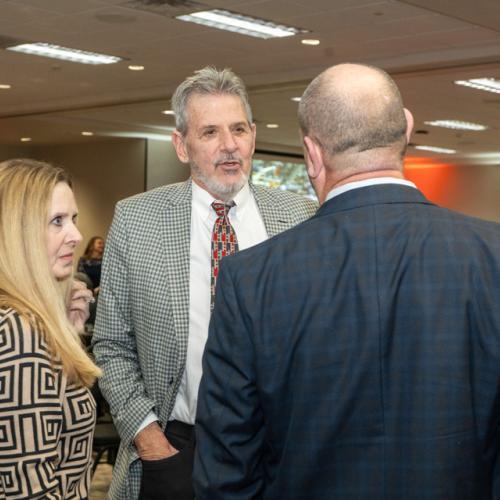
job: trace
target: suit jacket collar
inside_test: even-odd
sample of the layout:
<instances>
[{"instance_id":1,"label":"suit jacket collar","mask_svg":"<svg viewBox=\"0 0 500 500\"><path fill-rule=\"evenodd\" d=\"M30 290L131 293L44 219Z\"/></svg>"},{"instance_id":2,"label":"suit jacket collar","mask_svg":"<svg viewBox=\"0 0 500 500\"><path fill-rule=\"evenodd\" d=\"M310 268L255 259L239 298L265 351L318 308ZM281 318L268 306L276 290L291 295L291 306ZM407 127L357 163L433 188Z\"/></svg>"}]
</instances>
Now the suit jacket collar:
<instances>
[{"instance_id":1,"label":"suit jacket collar","mask_svg":"<svg viewBox=\"0 0 500 500\"><path fill-rule=\"evenodd\" d=\"M169 192L167 202L170 205L191 205L192 189L192 183L191 179L187 179L189 180L168 186L172 189Z\"/></svg>"},{"instance_id":2,"label":"suit jacket collar","mask_svg":"<svg viewBox=\"0 0 500 500\"><path fill-rule=\"evenodd\" d=\"M191 207L192 191L191 180L186 181L169 187L168 194L165 200L165 209L163 214L161 227L158 228L163 240L165 271L165 275L157 278L166 280L165 295L165 301L170 307L165 306L165 311L170 310L172 315L173 323L168 335L176 338L178 350L177 362L179 371L184 369L187 350L189 327L189 290ZM172 408L166 405L167 399L164 406L161 410L161 418L169 414Z\"/></svg>"},{"instance_id":3,"label":"suit jacket collar","mask_svg":"<svg viewBox=\"0 0 500 500\"><path fill-rule=\"evenodd\" d=\"M395 184L381 184L354 189L337 196L325 202L319 209L316 215L319 216L366 206L394 203L420 203L432 205L430 201L426 199L422 193L417 189L407 186Z\"/></svg>"},{"instance_id":4,"label":"suit jacket collar","mask_svg":"<svg viewBox=\"0 0 500 500\"><path fill-rule=\"evenodd\" d=\"M255 198L267 232L269 237L271 237L295 225L296 223L289 211L286 207L281 204L280 198L276 196L276 193L269 189L261 186L254 185L250 182L250 188Z\"/></svg>"},{"instance_id":5,"label":"suit jacket collar","mask_svg":"<svg viewBox=\"0 0 500 500\"><path fill-rule=\"evenodd\" d=\"M282 205L281 201L271 189L249 183L250 190L255 198L269 236L270 237L284 230L286 227L294 225L295 222L286 207ZM192 179L186 181L178 184L169 193L167 200L168 210L172 210L176 213L180 213L184 210L182 219L186 219L191 217L192 192ZM189 246L189 239L182 242ZM170 228L167 232L171 234Z\"/></svg>"}]
</instances>

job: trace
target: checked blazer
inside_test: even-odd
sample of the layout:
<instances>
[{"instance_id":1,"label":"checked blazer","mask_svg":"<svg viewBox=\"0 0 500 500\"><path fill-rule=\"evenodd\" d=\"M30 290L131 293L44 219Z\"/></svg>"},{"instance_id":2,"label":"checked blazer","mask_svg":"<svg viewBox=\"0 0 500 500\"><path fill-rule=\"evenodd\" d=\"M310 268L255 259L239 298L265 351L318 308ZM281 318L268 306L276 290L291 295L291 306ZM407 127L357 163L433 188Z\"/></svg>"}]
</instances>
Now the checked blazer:
<instances>
[{"instance_id":1,"label":"checked blazer","mask_svg":"<svg viewBox=\"0 0 500 500\"><path fill-rule=\"evenodd\" d=\"M135 433L148 413L154 410L163 428L170 416L184 369L187 349L189 322L189 295L191 196L191 180L181 183L164 186L132 197L117 203L114 219L106 243L98 308L93 343L93 350L98 364L104 370L99 385L110 406L114 421L122 440L114 470L110 493L112 499L133 500L138 497L141 474L141 465L133 444ZM251 187L268 233L272 236L299 223L313 214L317 207L313 202L295 194L256 186Z\"/></svg>"},{"instance_id":2,"label":"checked blazer","mask_svg":"<svg viewBox=\"0 0 500 500\"><path fill-rule=\"evenodd\" d=\"M193 478L197 500L299 500L365 499L376 500L482 500L500 497L500 225L461 215L433 205L417 190L407 186L388 184L359 188L342 194L324 203L313 218L278 236L222 261L216 300L204 356L196 425L197 445Z\"/></svg>"}]
</instances>

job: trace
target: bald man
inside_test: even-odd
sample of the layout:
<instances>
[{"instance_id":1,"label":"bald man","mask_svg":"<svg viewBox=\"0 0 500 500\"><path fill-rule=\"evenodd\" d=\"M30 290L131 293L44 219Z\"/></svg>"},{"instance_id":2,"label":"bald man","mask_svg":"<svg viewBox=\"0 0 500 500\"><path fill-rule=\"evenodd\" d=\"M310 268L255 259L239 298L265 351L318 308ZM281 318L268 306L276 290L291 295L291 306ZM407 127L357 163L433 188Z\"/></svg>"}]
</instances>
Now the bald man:
<instances>
[{"instance_id":1,"label":"bald man","mask_svg":"<svg viewBox=\"0 0 500 500\"><path fill-rule=\"evenodd\" d=\"M204 373L199 395L194 483L197 500L250 499L475 500L500 498L499 472L500 408L500 225L460 215L432 204L403 175L403 158L412 126L412 115L404 109L397 87L385 72L368 66L346 64L330 68L315 79L305 91L299 107L307 170L321 204L317 215L293 229L223 261L203 366Z\"/></svg>"}]
</instances>

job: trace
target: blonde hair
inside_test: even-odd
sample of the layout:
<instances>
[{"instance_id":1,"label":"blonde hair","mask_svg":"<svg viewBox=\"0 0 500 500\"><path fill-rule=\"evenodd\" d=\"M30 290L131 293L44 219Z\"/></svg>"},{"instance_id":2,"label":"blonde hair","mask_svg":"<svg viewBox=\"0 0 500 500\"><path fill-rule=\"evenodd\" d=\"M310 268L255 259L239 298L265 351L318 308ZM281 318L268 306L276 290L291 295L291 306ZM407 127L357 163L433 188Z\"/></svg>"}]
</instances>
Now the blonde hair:
<instances>
[{"instance_id":1,"label":"blonde hair","mask_svg":"<svg viewBox=\"0 0 500 500\"><path fill-rule=\"evenodd\" d=\"M68 174L62 169L43 162L27 159L15 159L0 163L0 306L14 308L29 321L41 327L42 333L51 350L54 360L61 363L63 372L73 381L89 387L100 373L99 369L92 361L83 348L78 335L67 316L67 306L72 280L58 281L53 275L49 262L46 243L49 209L54 188L58 183L63 182L72 187Z\"/></svg>"}]
</instances>

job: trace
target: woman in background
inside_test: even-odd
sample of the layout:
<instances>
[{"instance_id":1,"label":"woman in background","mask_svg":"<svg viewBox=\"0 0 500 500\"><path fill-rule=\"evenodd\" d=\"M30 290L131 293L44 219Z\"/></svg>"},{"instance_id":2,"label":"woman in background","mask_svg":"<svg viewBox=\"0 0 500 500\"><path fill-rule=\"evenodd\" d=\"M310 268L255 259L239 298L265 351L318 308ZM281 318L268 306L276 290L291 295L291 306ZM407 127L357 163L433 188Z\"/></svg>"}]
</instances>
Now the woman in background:
<instances>
[{"instance_id":1,"label":"woman in background","mask_svg":"<svg viewBox=\"0 0 500 500\"><path fill-rule=\"evenodd\" d=\"M100 283L102 259L104 250L104 239L99 236L94 236L89 241L83 255L79 260L78 265L78 272L84 272L90 279L93 285L94 293L98 293Z\"/></svg>"},{"instance_id":2,"label":"woman in background","mask_svg":"<svg viewBox=\"0 0 500 500\"><path fill-rule=\"evenodd\" d=\"M81 327L85 318L82 309L73 305L91 296L90 292L81 288L72 291L72 270L75 247L82 240L76 225L77 210L69 178L63 170L35 160L11 160L0 163L0 425L0 498L16 498L87 499L89 490L93 432L95 421L95 404L88 389L100 372L81 346L75 326Z\"/></svg>"}]
</instances>

